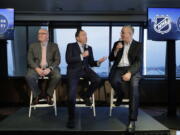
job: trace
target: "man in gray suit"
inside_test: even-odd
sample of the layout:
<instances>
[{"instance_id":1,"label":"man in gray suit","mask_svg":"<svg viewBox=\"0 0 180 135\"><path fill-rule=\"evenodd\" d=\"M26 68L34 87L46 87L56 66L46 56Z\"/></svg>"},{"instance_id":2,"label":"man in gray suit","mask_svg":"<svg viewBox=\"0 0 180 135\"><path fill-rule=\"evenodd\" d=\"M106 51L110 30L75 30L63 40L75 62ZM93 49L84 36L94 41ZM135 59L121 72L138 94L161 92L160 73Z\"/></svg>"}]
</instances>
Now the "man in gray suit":
<instances>
[{"instance_id":1,"label":"man in gray suit","mask_svg":"<svg viewBox=\"0 0 180 135\"><path fill-rule=\"evenodd\" d=\"M33 92L33 104L37 104L39 100L40 91L38 85L38 81L39 77L49 76L49 82L47 90L47 103L49 104L53 104L52 98L54 90L54 89L59 81L60 77L60 69L58 66L60 63L60 53L58 47L58 45L54 43L50 43L49 40L49 34L47 30L45 29L40 29L38 32L38 40L39 42L31 44L29 48L28 55L28 71L26 76L26 80L30 88Z\"/></svg>"}]
</instances>

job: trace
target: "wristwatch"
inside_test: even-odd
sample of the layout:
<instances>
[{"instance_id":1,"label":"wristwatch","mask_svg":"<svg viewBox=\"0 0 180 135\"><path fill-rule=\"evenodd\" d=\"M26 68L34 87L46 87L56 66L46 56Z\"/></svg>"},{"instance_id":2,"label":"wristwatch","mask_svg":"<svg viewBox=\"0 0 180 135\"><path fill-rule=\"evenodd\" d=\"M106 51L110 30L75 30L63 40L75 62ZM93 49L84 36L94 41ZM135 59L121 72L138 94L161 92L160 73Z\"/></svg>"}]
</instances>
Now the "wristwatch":
<instances>
[{"instance_id":1,"label":"wristwatch","mask_svg":"<svg viewBox=\"0 0 180 135\"><path fill-rule=\"evenodd\" d=\"M53 68L51 65L49 68L52 72Z\"/></svg>"}]
</instances>

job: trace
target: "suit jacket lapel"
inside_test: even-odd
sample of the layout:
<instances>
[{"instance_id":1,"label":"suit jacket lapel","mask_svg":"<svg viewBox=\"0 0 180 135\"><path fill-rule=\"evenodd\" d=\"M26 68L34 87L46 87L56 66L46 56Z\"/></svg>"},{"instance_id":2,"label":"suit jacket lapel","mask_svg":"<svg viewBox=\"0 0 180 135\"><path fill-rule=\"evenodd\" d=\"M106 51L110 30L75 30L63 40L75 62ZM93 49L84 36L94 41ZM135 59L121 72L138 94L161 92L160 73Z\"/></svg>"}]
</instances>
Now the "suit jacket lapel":
<instances>
[{"instance_id":1,"label":"suit jacket lapel","mask_svg":"<svg viewBox=\"0 0 180 135\"><path fill-rule=\"evenodd\" d=\"M38 56L39 58L39 62L41 62L41 60L42 56L41 58L42 54L41 46L40 41L37 45Z\"/></svg>"},{"instance_id":2,"label":"suit jacket lapel","mask_svg":"<svg viewBox=\"0 0 180 135\"><path fill-rule=\"evenodd\" d=\"M51 46L49 42L48 42L46 50L46 59L47 63L48 63L50 55L49 55L51 51Z\"/></svg>"},{"instance_id":3,"label":"suit jacket lapel","mask_svg":"<svg viewBox=\"0 0 180 135\"><path fill-rule=\"evenodd\" d=\"M128 53L128 59L130 59L130 57L133 52L135 45L134 40L133 40L130 46Z\"/></svg>"},{"instance_id":4,"label":"suit jacket lapel","mask_svg":"<svg viewBox=\"0 0 180 135\"><path fill-rule=\"evenodd\" d=\"M117 65L119 63L121 59L123 54L124 48L121 49L123 50L120 50L117 54L117 63L118 61Z\"/></svg>"},{"instance_id":5,"label":"suit jacket lapel","mask_svg":"<svg viewBox=\"0 0 180 135\"><path fill-rule=\"evenodd\" d=\"M79 53L80 55L81 53L81 51L79 46L77 42L76 43L76 47Z\"/></svg>"}]
</instances>

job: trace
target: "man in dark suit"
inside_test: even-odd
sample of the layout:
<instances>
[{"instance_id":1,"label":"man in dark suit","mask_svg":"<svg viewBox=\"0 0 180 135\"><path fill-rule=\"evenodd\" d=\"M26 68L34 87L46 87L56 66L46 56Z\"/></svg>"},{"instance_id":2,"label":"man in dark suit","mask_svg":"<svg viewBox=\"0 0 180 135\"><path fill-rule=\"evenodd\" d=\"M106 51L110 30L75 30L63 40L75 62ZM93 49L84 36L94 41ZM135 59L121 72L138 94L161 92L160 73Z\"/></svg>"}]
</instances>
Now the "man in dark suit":
<instances>
[{"instance_id":1,"label":"man in dark suit","mask_svg":"<svg viewBox=\"0 0 180 135\"><path fill-rule=\"evenodd\" d=\"M90 106L91 104L90 97L93 93L99 86L101 81L100 77L91 69L91 67L98 66L100 66L101 63L105 61L106 58L102 58L97 61L94 60L93 54L92 47L86 44L87 42L87 35L85 31L83 30L77 30L75 37L77 41L78 42L68 44L67 46L66 55L66 61L68 65L67 69L68 83L69 90L68 99L68 108L69 116L67 126L69 128L74 128L75 126L75 110L76 96L77 86L80 78L83 77L91 82L90 86L88 88L87 92L83 93L80 94L86 105Z\"/></svg>"},{"instance_id":2,"label":"man in dark suit","mask_svg":"<svg viewBox=\"0 0 180 135\"><path fill-rule=\"evenodd\" d=\"M49 76L49 82L47 90L47 103L49 104L53 104L52 98L54 90L54 89L59 81L60 77L60 70L58 66L60 63L60 53L57 44L48 42L49 38L49 34L47 30L45 29L40 29L38 32L38 38L39 42L35 43L30 45L28 53L28 69L26 77L26 80L30 88L33 92L33 104L37 104L39 100L40 91L38 85L38 81L39 77Z\"/></svg>"},{"instance_id":3,"label":"man in dark suit","mask_svg":"<svg viewBox=\"0 0 180 135\"><path fill-rule=\"evenodd\" d=\"M111 85L115 91L117 99L115 105L118 106L121 104L124 94L124 92L129 86L130 90L130 107L129 112L130 112L129 116L129 120L128 131L133 132L135 129L135 122L137 119L138 114L139 98L139 82L141 78L140 71L141 63L142 49L142 45L138 42L134 40L133 39L133 35L134 31L133 27L129 26L124 26L122 29L121 33L121 37L122 41L116 41L114 45L112 50L109 56L109 60L114 62L112 67L110 73L109 77Z\"/></svg>"}]
</instances>

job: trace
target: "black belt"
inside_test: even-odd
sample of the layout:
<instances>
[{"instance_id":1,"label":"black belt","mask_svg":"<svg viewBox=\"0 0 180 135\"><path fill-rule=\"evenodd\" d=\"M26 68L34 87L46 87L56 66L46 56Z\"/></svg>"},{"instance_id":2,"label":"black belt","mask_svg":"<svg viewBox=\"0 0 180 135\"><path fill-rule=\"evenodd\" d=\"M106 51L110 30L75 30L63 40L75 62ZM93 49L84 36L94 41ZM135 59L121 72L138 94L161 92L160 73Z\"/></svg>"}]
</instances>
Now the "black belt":
<instances>
[{"instance_id":1,"label":"black belt","mask_svg":"<svg viewBox=\"0 0 180 135\"><path fill-rule=\"evenodd\" d=\"M123 74L127 73L129 66L124 66L126 67L116 67L116 69L120 71L121 75L125 75Z\"/></svg>"},{"instance_id":2,"label":"black belt","mask_svg":"<svg viewBox=\"0 0 180 135\"><path fill-rule=\"evenodd\" d=\"M127 69L131 66L126 66L122 67L116 67L117 69L121 69L124 70L122 69Z\"/></svg>"}]
</instances>

